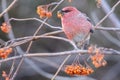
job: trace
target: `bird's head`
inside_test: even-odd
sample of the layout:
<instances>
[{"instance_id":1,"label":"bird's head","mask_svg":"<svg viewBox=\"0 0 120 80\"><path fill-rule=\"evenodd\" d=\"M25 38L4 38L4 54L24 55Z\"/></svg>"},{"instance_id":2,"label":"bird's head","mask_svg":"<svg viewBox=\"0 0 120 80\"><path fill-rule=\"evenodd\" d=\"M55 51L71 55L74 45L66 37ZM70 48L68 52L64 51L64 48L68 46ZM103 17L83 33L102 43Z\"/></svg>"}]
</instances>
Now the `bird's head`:
<instances>
[{"instance_id":1,"label":"bird's head","mask_svg":"<svg viewBox=\"0 0 120 80\"><path fill-rule=\"evenodd\" d=\"M57 14L58 17L61 18L69 16L67 17L69 17L73 15L75 15L79 13L80 13L75 7L69 6L68 7L64 7L63 9L58 11Z\"/></svg>"}]
</instances>

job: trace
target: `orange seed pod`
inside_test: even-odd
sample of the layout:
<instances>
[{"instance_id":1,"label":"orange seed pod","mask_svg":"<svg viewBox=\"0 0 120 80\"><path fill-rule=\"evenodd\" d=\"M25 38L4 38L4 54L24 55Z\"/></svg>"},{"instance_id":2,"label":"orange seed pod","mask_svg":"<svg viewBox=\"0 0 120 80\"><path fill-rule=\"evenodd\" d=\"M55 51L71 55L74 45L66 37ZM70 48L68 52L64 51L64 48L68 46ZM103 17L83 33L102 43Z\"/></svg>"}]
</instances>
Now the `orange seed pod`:
<instances>
[{"instance_id":1,"label":"orange seed pod","mask_svg":"<svg viewBox=\"0 0 120 80\"><path fill-rule=\"evenodd\" d=\"M11 26L7 25L8 24L4 22L4 24L3 22L1 27L0 25L1 30L6 33L8 33L10 31L10 27Z\"/></svg>"}]
</instances>

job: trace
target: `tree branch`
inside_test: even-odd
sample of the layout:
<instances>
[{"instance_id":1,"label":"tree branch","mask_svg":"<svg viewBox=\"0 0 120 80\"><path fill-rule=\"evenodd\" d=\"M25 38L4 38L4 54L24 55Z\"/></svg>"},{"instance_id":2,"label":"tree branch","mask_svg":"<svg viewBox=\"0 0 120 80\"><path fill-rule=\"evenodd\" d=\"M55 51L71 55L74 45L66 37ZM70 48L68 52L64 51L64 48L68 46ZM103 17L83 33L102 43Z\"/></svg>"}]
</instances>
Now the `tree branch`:
<instances>
[{"instance_id":1,"label":"tree branch","mask_svg":"<svg viewBox=\"0 0 120 80\"><path fill-rule=\"evenodd\" d=\"M13 2L1 13L0 14L0 18L13 7L13 5L19 0L13 0Z\"/></svg>"},{"instance_id":2,"label":"tree branch","mask_svg":"<svg viewBox=\"0 0 120 80\"><path fill-rule=\"evenodd\" d=\"M120 3L120 0L111 8L111 9L106 16L105 16L96 24L95 28L99 26L111 13L112 15L112 13L115 9Z\"/></svg>"},{"instance_id":3,"label":"tree branch","mask_svg":"<svg viewBox=\"0 0 120 80\"><path fill-rule=\"evenodd\" d=\"M88 54L88 50L82 50L78 49L76 50L67 51L59 52L55 52L51 54L52 53L35 53L23 54L23 56L28 58L31 57L46 57L50 56L48 57L53 56L59 56L70 55L83 54ZM120 51L113 49L109 48L99 47L102 53L106 55L120 55ZM18 59L22 58L22 55L18 56L11 57L4 59L0 60L0 63L3 62L9 61L14 59Z\"/></svg>"}]
</instances>

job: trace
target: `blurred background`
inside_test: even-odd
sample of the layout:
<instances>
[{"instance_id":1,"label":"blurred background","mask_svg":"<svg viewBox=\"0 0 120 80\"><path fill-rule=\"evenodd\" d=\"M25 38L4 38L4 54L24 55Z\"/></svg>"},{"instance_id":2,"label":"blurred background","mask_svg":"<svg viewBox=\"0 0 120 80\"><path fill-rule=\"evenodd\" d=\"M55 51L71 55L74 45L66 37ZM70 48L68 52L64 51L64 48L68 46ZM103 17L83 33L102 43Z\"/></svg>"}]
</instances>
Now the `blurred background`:
<instances>
[{"instance_id":1,"label":"blurred background","mask_svg":"<svg viewBox=\"0 0 120 80\"><path fill-rule=\"evenodd\" d=\"M57 56L53 57L32 57L28 59L26 58L15 79L16 80L50 80L50 79L56 71L66 56ZM64 0L64 2L53 12L53 16L49 19L48 18L47 23L52 24L50 25L61 27L61 23L59 18L57 18L56 14L59 9L61 9L66 6L73 6L77 7L80 11L88 15L89 17L92 21L94 25L98 22L109 12L111 8L118 0L100 0L102 1L101 6L100 8L97 8L96 4L96 0L72 0L72 2L68 2L68 0ZM93 79L100 80L120 80L120 68L119 70L120 64L120 56L118 55L106 55L105 58L108 63L105 67L100 67L102 68L96 69L94 67L95 72L87 77L83 77L74 78L67 75L65 75L65 73L61 71L59 74L60 76L57 77L56 80L63 80L61 79L68 80L95 80ZM42 5L48 4L52 2L56 2L61 0L18 0L8 13L9 18L18 18L22 19L23 18L39 18L39 17L36 12L36 10L37 6ZM90 44L96 45L99 47L114 48L112 49L120 50L120 33L118 32L112 31L108 31L96 30L93 34L90 41ZM66 42L60 40L50 39L41 39L34 41L34 42L30 50L30 53L47 52L51 53L52 54L54 52L67 51L72 49L71 45ZM12 26L14 36L16 38L28 36L32 36L41 23L37 21L33 20L29 21L12 21L10 22ZM111 16L108 17L101 25L101 26L106 27L120 27L120 5L118 5L115 9ZM9 69L11 65L11 61L10 61L2 63L0 70L0 74L3 70L9 71ZM14 0L0 0L0 14L3 10L3 5L4 5L8 6ZM43 33L55 31L57 29L52 29L48 26L44 25L39 32L38 35ZM10 39L10 35L4 34L1 30L0 32L0 38L5 41L7 41ZM20 54L26 51L27 47L29 43L27 43L20 46L21 50L16 54ZM74 60L75 56L72 56L66 63L66 65L71 63ZM4 16L0 19L0 25L5 21ZM60 33L55 36L65 37L64 33ZM19 61L20 60L17 60L15 65L17 66Z\"/></svg>"}]
</instances>

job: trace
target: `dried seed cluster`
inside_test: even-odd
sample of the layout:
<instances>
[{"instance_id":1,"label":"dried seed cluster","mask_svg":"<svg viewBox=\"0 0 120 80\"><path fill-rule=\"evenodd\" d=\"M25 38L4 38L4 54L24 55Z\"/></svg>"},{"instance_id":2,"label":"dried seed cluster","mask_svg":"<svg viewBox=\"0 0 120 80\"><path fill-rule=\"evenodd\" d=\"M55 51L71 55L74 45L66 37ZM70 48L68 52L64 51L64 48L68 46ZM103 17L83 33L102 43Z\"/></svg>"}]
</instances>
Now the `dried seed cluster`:
<instances>
[{"instance_id":1,"label":"dried seed cluster","mask_svg":"<svg viewBox=\"0 0 120 80\"><path fill-rule=\"evenodd\" d=\"M11 27L6 23L4 23L6 22L2 23L2 27L1 25L0 28L4 33L8 33L9 32Z\"/></svg>"},{"instance_id":2,"label":"dried seed cluster","mask_svg":"<svg viewBox=\"0 0 120 80\"><path fill-rule=\"evenodd\" d=\"M41 18L47 18L45 17L50 18L52 16L52 12L48 10L49 6L47 5L41 5L37 7L37 13L40 17Z\"/></svg>"},{"instance_id":3,"label":"dried seed cluster","mask_svg":"<svg viewBox=\"0 0 120 80\"><path fill-rule=\"evenodd\" d=\"M6 59L11 52L12 52L12 48L0 48L0 57L4 59L5 57Z\"/></svg>"},{"instance_id":4,"label":"dried seed cluster","mask_svg":"<svg viewBox=\"0 0 120 80\"><path fill-rule=\"evenodd\" d=\"M97 4L96 4L99 9L101 6L101 4L102 0L96 0Z\"/></svg>"},{"instance_id":5,"label":"dried seed cluster","mask_svg":"<svg viewBox=\"0 0 120 80\"><path fill-rule=\"evenodd\" d=\"M6 79L4 80L10 80L7 73L4 71L2 71L2 77Z\"/></svg>"},{"instance_id":6,"label":"dried seed cluster","mask_svg":"<svg viewBox=\"0 0 120 80\"><path fill-rule=\"evenodd\" d=\"M58 12L57 15L58 18L61 18L62 16L62 14Z\"/></svg>"},{"instance_id":7,"label":"dried seed cluster","mask_svg":"<svg viewBox=\"0 0 120 80\"><path fill-rule=\"evenodd\" d=\"M65 70L65 74L66 73L73 76L74 75L88 75L94 72L94 71L84 59L84 65L85 63L86 67L80 64L79 61L79 57L77 57L74 62L70 65L68 65L66 66L64 72ZM90 46L88 49L88 53L90 56L89 57L91 60L93 65L97 68L104 66L107 64L106 60L104 58L104 54L102 54L102 50L101 49L96 47L97 46Z\"/></svg>"},{"instance_id":8,"label":"dried seed cluster","mask_svg":"<svg viewBox=\"0 0 120 80\"><path fill-rule=\"evenodd\" d=\"M92 61L93 65L97 68L104 66L107 64L106 60L104 58L104 54L102 54L102 51L100 49L93 46L90 46L88 49L88 53L90 54L90 58Z\"/></svg>"},{"instance_id":9,"label":"dried seed cluster","mask_svg":"<svg viewBox=\"0 0 120 80\"><path fill-rule=\"evenodd\" d=\"M76 65L78 64L74 65L67 65L65 68L65 72L70 75L88 75L94 72L94 70L93 69L89 67L85 67L81 65Z\"/></svg>"},{"instance_id":10,"label":"dried seed cluster","mask_svg":"<svg viewBox=\"0 0 120 80\"><path fill-rule=\"evenodd\" d=\"M104 58L104 53L103 55L99 49L95 51L97 52L96 53L90 57L94 66L97 68L102 67L100 66L105 66L107 63L105 59Z\"/></svg>"}]
</instances>

